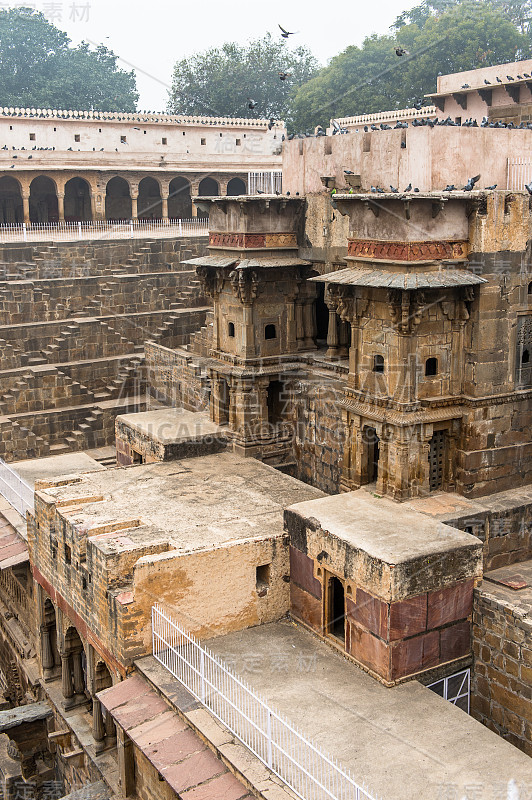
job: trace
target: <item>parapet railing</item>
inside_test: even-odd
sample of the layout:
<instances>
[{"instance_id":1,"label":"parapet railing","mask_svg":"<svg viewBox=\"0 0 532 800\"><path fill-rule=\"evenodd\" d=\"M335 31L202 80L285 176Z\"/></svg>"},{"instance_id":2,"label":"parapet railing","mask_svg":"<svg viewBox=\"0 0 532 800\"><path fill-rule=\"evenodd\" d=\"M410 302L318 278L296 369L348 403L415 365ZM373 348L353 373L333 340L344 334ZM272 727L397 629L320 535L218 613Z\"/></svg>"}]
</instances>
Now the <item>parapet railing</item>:
<instances>
[{"instance_id":1,"label":"parapet railing","mask_svg":"<svg viewBox=\"0 0 532 800\"><path fill-rule=\"evenodd\" d=\"M436 116L440 113L438 108L432 105L422 106L419 110L414 108L400 109L393 111L378 112L347 117L340 118L336 118L336 122L342 127L348 127L354 125L382 122L384 123L399 120L405 120L423 117L431 117Z\"/></svg>"},{"instance_id":2,"label":"parapet railing","mask_svg":"<svg viewBox=\"0 0 532 800\"><path fill-rule=\"evenodd\" d=\"M0 243L43 241L71 241L97 239L128 239L152 237L171 237L208 236L208 219L204 218L186 219L137 220L107 221L4 224L0 225Z\"/></svg>"},{"instance_id":3,"label":"parapet railing","mask_svg":"<svg viewBox=\"0 0 532 800\"><path fill-rule=\"evenodd\" d=\"M377 800L376 796L355 782L350 773L306 738L284 717L272 709L253 689L219 658L202 645L177 622L169 617L159 605L154 605L152 611L153 655L199 701L302 800Z\"/></svg>"},{"instance_id":4,"label":"parapet railing","mask_svg":"<svg viewBox=\"0 0 532 800\"><path fill-rule=\"evenodd\" d=\"M26 517L26 511L34 512L34 489L4 461L0 457L0 493L7 501L21 516Z\"/></svg>"},{"instance_id":5,"label":"parapet railing","mask_svg":"<svg viewBox=\"0 0 532 800\"><path fill-rule=\"evenodd\" d=\"M525 186L531 182L532 178L532 157L528 156L518 156L516 157L508 157L507 162L507 189L514 191L523 191Z\"/></svg>"},{"instance_id":6,"label":"parapet railing","mask_svg":"<svg viewBox=\"0 0 532 800\"><path fill-rule=\"evenodd\" d=\"M182 115L163 112L117 112L90 110L55 109L30 107L0 107L0 116L37 119L51 119L84 121L137 122L190 125L212 125L216 126L268 128L271 122L268 118L225 117L202 115ZM282 120L274 120L274 127L284 128L285 124Z\"/></svg>"}]
</instances>

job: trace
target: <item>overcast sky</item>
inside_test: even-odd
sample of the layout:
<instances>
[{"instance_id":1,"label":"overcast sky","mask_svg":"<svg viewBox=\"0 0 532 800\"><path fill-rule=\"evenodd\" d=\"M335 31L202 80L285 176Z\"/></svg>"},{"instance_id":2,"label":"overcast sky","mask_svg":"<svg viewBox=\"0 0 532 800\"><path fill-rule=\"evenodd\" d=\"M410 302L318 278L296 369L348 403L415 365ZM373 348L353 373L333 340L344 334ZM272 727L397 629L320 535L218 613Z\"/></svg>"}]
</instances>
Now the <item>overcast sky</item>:
<instances>
[{"instance_id":1,"label":"overcast sky","mask_svg":"<svg viewBox=\"0 0 532 800\"><path fill-rule=\"evenodd\" d=\"M322 64L349 45L361 43L365 36L374 33L386 33L399 13L418 4L420 0L334 0L291 0L285 3L278 0L192 0L172 2L165 0L56 0L33 0L24 4L43 12L51 22L67 32L75 44L83 39L95 43L103 42L122 59L121 66L135 69L140 96L139 110L161 110L165 108L174 63L178 60L226 41L246 42L267 32L279 34L278 23L290 31L300 32L289 40L292 46L306 45ZM15 5L7 2L0 6Z\"/></svg>"}]
</instances>

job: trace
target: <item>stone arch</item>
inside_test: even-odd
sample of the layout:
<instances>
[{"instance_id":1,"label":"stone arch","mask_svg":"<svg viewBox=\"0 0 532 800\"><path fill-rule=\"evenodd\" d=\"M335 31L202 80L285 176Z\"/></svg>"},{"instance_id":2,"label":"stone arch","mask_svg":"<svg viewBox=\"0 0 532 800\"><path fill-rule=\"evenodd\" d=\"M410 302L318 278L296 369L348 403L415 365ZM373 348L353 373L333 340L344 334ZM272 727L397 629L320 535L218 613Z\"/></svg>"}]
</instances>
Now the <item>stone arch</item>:
<instances>
[{"instance_id":1,"label":"stone arch","mask_svg":"<svg viewBox=\"0 0 532 800\"><path fill-rule=\"evenodd\" d=\"M44 602L42 613L41 636L41 664L45 680L53 677L56 668L60 666L61 660L57 645L57 623L56 610L54 605L50 598L46 598Z\"/></svg>"},{"instance_id":2,"label":"stone arch","mask_svg":"<svg viewBox=\"0 0 532 800\"><path fill-rule=\"evenodd\" d=\"M0 177L0 224L13 224L22 223L24 219L23 204L21 186L18 180L10 176L5 176Z\"/></svg>"},{"instance_id":3,"label":"stone arch","mask_svg":"<svg viewBox=\"0 0 532 800\"><path fill-rule=\"evenodd\" d=\"M54 180L48 176L41 175L34 178L31 182L30 186L29 207L30 221L33 223L56 223L59 219L58 201L56 184Z\"/></svg>"},{"instance_id":4,"label":"stone arch","mask_svg":"<svg viewBox=\"0 0 532 800\"><path fill-rule=\"evenodd\" d=\"M191 187L188 180L180 176L171 179L169 186L168 209L168 215L170 219L190 219L192 215Z\"/></svg>"},{"instance_id":5,"label":"stone arch","mask_svg":"<svg viewBox=\"0 0 532 800\"><path fill-rule=\"evenodd\" d=\"M162 204L161 189L159 181L151 176L148 176L139 181L138 207L138 219L162 219Z\"/></svg>"},{"instance_id":6,"label":"stone arch","mask_svg":"<svg viewBox=\"0 0 532 800\"><path fill-rule=\"evenodd\" d=\"M127 180L120 176L115 176L107 182L105 200L105 216L106 220L130 220L132 216L132 204L130 186Z\"/></svg>"},{"instance_id":7,"label":"stone arch","mask_svg":"<svg viewBox=\"0 0 532 800\"><path fill-rule=\"evenodd\" d=\"M204 177L199 184L198 193L199 196L218 196L220 193L219 185L217 181L211 177Z\"/></svg>"},{"instance_id":8,"label":"stone arch","mask_svg":"<svg viewBox=\"0 0 532 800\"><path fill-rule=\"evenodd\" d=\"M244 180L238 177L234 177L228 182L227 187L227 196L236 196L243 195L247 194L247 189L246 184Z\"/></svg>"},{"instance_id":9,"label":"stone arch","mask_svg":"<svg viewBox=\"0 0 532 800\"><path fill-rule=\"evenodd\" d=\"M71 701L74 696L84 696L87 685L87 663L85 649L83 642L77 630L73 625L67 628L64 638L62 657L63 681L63 693L66 699Z\"/></svg>"},{"instance_id":10,"label":"stone arch","mask_svg":"<svg viewBox=\"0 0 532 800\"><path fill-rule=\"evenodd\" d=\"M91 189L88 181L76 175L65 183L64 198L64 215L65 221L92 221L91 198Z\"/></svg>"}]
</instances>

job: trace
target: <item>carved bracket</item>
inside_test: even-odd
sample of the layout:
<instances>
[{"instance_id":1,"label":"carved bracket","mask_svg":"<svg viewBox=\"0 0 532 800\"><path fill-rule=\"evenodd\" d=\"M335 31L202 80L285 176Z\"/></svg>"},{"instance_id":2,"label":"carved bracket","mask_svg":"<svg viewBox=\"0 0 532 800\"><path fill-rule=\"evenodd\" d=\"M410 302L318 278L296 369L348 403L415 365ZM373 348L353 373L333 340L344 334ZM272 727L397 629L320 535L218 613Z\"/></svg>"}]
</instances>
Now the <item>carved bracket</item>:
<instances>
[{"instance_id":1,"label":"carved bracket","mask_svg":"<svg viewBox=\"0 0 532 800\"><path fill-rule=\"evenodd\" d=\"M257 297L260 283L258 274L255 270L241 269L235 269L229 274L232 290L235 296L244 304L249 304Z\"/></svg>"},{"instance_id":2,"label":"carved bracket","mask_svg":"<svg viewBox=\"0 0 532 800\"><path fill-rule=\"evenodd\" d=\"M397 289L389 290L388 297L391 308L391 312L392 322L400 333L405 334L413 333L422 320L424 310L425 310L427 303L423 292L410 292Z\"/></svg>"}]
</instances>

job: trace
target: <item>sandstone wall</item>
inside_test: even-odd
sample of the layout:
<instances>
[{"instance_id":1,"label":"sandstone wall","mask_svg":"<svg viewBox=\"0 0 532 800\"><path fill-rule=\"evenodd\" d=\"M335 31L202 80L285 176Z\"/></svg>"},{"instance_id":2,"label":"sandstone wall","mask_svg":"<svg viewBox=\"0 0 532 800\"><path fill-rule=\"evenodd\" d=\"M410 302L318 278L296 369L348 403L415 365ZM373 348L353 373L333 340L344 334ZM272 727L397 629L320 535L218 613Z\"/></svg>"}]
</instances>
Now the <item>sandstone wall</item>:
<instances>
[{"instance_id":1,"label":"sandstone wall","mask_svg":"<svg viewBox=\"0 0 532 800\"><path fill-rule=\"evenodd\" d=\"M532 626L526 608L520 607L518 599L513 603L501 599L493 589L493 584L484 583L474 594L473 636L474 668L471 699L471 712L474 717L527 753L532 757L532 653L531 640Z\"/></svg>"}]
</instances>

